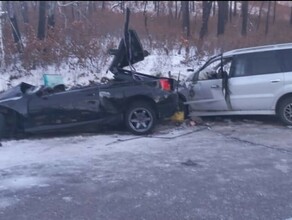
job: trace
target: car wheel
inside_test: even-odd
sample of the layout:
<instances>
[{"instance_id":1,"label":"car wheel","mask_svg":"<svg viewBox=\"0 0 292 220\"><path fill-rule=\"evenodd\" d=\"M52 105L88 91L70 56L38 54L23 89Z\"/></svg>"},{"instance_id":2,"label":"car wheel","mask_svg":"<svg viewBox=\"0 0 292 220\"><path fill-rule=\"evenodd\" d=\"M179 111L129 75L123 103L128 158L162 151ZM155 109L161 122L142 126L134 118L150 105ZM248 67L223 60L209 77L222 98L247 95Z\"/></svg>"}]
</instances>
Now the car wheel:
<instances>
[{"instance_id":1,"label":"car wheel","mask_svg":"<svg viewBox=\"0 0 292 220\"><path fill-rule=\"evenodd\" d=\"M292 97L290 97L283 99L279 104L278 109L278 113L277 111L278 116L283 123L287 125L292 125Z\"/></svg>"},{"instance_id":2,"label":"car wheel","mask_svg":"<svg viewBox=\"0 0 292 220\"><path fill-rule=\"evenodd\" d=\"M156 115L154 110L152 106L149 104L145 102L135 102L130 106L126 112L125 117L125 122L128 129L133 133L138 135L142 135L147 134L151 132L155 126L156 122Z\"/></svg>"},{"instance_id":3,"label":"car wheel","mask_svg":"<svg viewBox=\"0 0 292 220\"><path fill-rule=\"evenodd\" d=\"M5 119L4 115L0 113L0 137L1 139L4 135L5 129Z\"/></svg>"}]
</instances>

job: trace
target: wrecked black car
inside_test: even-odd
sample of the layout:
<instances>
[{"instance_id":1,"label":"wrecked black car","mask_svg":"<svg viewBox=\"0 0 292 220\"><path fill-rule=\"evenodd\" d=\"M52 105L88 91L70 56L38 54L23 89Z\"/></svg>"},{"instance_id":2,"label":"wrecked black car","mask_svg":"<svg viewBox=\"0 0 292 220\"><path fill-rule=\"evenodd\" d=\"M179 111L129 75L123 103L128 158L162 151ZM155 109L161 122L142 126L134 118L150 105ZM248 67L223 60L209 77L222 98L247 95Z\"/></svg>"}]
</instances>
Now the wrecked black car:
<instances>
[{"instance_id":1,"label":"wrecked black car","mask_svg":"<svg viewBox=\"0 0 292 220\"><path fill-rule=\"evenodd\" d=\"M161 78L137 72L132 65L144 59L149 53L143 49L139 39L135 30L128 29L130 11L127 9L124 36L120 42L118 49L111 50L110 54L115 56L109 69L114 74L114 78L104 83L94 83L87 86L72 88L67 90L64 84L58 84L53 87L43 86L35 86L24 82L0 94L0 137L10 136L19 133L39 133L54 132L66 130L81 129L85 127L100 127L121 122L134 134L141 135L150 133L154 128L158 120L172 116L177 109L178 103L178 96L175 90L175 80L170 78ZM122 69L127 66L130 66L130 70Z\"/></svg>"}]
</instances>

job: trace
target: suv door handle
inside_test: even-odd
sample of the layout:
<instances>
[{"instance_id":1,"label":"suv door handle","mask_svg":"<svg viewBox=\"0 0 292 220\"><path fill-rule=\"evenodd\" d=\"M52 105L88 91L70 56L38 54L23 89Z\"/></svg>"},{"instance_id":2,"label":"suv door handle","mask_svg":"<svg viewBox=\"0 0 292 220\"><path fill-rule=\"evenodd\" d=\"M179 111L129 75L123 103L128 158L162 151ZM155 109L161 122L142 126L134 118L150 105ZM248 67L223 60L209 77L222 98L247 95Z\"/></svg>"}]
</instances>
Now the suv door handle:
<instances>
[{"instance_id":1,"label":"suv door handle","mask_svg":"<svg viewBox=\"0 0 292 220\"><path fill-rule=\"evenodd\" d=\"M211 88L219 88L219 85L211 85Z\"/></svg>"},{"instance_id":2,"label":"suv door handle","mask_svg":"<svg viewBox=\"0 0 292 220\"><path fill-rule=\"evenodd\" d=\"M270 81L272 83L276 83L282 81L279 79L275 79Z\"/></svg>"}]
</instances>

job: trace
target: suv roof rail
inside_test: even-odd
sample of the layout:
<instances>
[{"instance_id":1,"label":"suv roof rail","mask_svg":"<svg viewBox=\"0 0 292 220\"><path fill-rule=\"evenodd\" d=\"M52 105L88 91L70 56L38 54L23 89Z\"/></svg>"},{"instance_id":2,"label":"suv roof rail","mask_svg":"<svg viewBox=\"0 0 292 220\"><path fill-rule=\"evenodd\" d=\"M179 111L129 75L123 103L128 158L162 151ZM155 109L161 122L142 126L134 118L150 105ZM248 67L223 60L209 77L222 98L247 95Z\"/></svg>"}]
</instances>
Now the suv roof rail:
<instances>
[{"instance_id":1,"label":"suv roof rail","mask_svg":"<svg viewBox=\"0 0 292 220\"><path fill-rule=\"evenodd\" d=\"M225 57L227 55L243 54L245 53L256 52L272 50L283 49L288 48L286 49L292 48L292 43L284 43L282 44L277 44L265 45L261 46L251 47L236 49L230 51L224 52Z\"/></svg>"}]
</instances>

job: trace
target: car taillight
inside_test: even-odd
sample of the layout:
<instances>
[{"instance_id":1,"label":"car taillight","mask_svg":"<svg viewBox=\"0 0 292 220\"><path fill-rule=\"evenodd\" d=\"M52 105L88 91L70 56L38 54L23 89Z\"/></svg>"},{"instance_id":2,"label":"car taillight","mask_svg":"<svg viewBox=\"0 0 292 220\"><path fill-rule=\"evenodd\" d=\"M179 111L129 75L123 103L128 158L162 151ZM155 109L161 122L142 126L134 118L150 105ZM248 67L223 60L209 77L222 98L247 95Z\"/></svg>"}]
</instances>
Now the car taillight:
<instances>
[{"instance_id":1,"label":"car taillight","mask_svg":"<svg viewBox=\"0 0 292 220\"><path fill-rule=\"evenodd\" d=\"M167 79L160 79L160 84L162 89L166 91L171 91L171 84L169 80Z\"/></svg>"}]
</instances>

